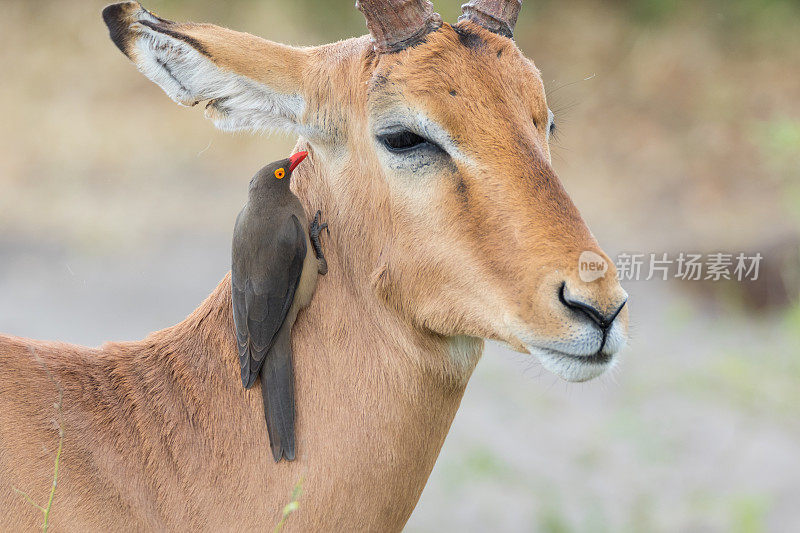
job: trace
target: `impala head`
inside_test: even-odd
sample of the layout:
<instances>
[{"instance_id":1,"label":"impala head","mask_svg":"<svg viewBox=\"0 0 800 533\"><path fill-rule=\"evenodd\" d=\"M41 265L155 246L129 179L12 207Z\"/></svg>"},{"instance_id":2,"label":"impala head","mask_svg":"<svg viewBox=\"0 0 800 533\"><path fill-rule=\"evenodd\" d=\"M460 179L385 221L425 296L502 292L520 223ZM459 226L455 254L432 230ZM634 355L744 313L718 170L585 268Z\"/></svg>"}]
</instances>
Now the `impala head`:
<instances>
[{"instance_id":1,"label":"impala head","mask_svg":"<svg viewBox=\"0 0 800 533\"><path fill-rule=\"evenodd\" d=\"M370 290L416 328L442 337L495 339L538 356L546 368L568 380L582 381L602 374L625 343L627 331L626 295L616 280L616 269L592 236L550 165L549 137L554 124L538 69L510 40L521 0L473 0L465 4L458 25L443 23L427 0L359 0L357 7L364 13L371 36L313 48L293 48L211 25L174 23L157 17L133 2L109 6L103 13L115 44L176 101L190 106L205 100L207 115L223 130L278 128L304 136L311 163L298 169L297 188L307 204L322 208L332 225L339 268L352 278L371 279ZM595 264L605 264L605 276L581 276L580 264L588 255Z\"/></svg>"}]
</instances>

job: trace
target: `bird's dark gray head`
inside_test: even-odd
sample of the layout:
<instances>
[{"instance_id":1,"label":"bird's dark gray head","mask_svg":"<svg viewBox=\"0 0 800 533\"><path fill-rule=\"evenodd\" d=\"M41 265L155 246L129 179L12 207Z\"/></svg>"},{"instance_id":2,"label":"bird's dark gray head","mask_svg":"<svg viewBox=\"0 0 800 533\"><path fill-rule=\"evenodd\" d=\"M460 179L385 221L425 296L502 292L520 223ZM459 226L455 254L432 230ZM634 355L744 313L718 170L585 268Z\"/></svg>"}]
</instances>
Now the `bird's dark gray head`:
<instances>
[{"instance_id":1,"label":"bird's dark gray head","mask_svg":"<svg viewBox=\"0 0 800 533\"><path fill-rule=\"evenodd\" d=\"M286 189L288 192L292 173L299 163L307 157L307 152L303 151L295 154L288 158L273 162L259 170L250 182L249 190L251 194L257 191L266 191L278 189Z\"/></svg>"}]
</instances>

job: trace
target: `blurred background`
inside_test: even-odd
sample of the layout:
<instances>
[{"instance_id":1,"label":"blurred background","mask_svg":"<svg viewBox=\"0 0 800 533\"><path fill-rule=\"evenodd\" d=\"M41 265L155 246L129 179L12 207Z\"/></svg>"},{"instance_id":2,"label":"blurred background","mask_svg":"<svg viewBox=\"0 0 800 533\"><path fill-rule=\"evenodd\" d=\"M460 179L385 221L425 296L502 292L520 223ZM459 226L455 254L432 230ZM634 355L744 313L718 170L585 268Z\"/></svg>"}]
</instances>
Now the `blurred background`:
<instances>
[{"instance_id":1,"label":"blurred background","mask_svg":"<svg viewBox=\"0 0 800 533\"><path fill-rule=\"evenodd\" d=\"M758 283L628 281L633 337L621 363L611 374L585 384L565 384L531 359L490 345L476 371L428 485L408 525L407 531L540 531L545 532L800 531L800 308L797 303L800 219L800 3L787 0L525 1L516 34L518 45L541 68L559 130L553 146L555 168L601 244L614 257L618 252L760 252L764 256ZM229 236L251 175L263 164L288 154L294 139L218 133L197 109L179 108L134 68L110 42L100 16L103 0L42 1L2 0L0 38L0 332L93 345L109 340L135 339L183 319L229 270ZM319 44L365 33L364 20L348 0L237 0L228 2L151 0L146 6L173 20L210 21L295 45ZM457 19L460 1L438 0L437 9L448 22Z\"/></svg>"}]
</instances>

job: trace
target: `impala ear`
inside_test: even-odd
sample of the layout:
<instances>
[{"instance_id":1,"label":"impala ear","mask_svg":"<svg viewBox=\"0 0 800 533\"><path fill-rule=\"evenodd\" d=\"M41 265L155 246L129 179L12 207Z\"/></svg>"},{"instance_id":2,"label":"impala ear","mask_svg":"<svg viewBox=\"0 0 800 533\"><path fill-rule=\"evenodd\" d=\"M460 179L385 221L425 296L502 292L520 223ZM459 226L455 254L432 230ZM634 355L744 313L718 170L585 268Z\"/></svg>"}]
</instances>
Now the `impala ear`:
<instances>
[{"instance_id":1,"label":"impala ear","mask_svg":"<svg viewBox=\"0 0 800 533\"><path fill-rule=\"evenodd\" d=\"M133 61L141 72L158 85L178 104L192 106L207 100L206 115L219 128L225 130L266 130L277 129L308 136L308 129L302 122L306 103L303 79L309 56L307 51L271 42L252 35L208 24L178 23L163 19L146 10L135 1L107 6L102 13L113 41L121 51Z\"/></svg>"}]
</instances>

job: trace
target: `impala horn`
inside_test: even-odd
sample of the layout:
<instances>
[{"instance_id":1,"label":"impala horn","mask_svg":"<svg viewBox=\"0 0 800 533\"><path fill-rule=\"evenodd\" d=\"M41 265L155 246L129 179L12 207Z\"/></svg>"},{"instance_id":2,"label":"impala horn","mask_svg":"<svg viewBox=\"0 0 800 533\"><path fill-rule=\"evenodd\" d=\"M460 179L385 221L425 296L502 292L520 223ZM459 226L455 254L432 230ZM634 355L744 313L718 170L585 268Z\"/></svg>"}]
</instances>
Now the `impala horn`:
<instances>
[{"instance_id":1,"label":"impala horn","mask_svg":"<svg viewBox=\"0 0 800 533\"><path fill-rule=\"evenodd\" d=\"M513 32L522 3L522 0L471 0L462 5L462 15L458 18L459 22L463 20L470 20L492 32L509 38L513 38Z\"/></svg>"},{"instance_id":2,"label":"impala horn","mask_svg":"<svg viewBox=\"0 0 800 533\"><path fill-rule=\"evenodd\" d=\"M427 34L438 29L442 24L442 20L438 13L433 12L433 4L427 0L356 0L356 6L365 16L367 26L373 39L375 50L380 53L390 53L397 52L422 41Z\"/></svg>"}]
</instances>

